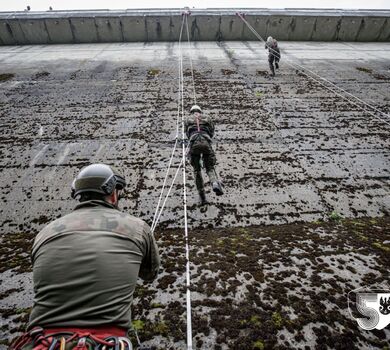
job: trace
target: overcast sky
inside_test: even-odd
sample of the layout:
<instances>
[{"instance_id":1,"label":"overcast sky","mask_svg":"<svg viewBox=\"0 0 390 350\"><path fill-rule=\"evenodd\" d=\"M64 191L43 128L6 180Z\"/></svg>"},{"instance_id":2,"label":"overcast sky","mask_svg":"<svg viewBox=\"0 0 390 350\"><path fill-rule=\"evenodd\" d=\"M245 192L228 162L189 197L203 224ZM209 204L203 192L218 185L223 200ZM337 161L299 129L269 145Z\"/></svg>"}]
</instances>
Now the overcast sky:
<instances>
[{"instance_id":1,"label":"overcast sky","mask_svg":"<svg viewBox=\"0 0 390 350\"><path fill-rule=\"evenodd\" d=\"M86 9L116 9L139 8L182 8L186 6L198 8L244 8L248 7L255 8L327 8L350 9L390 9L390 0L287 0L274 0L270 1L254 0L170 0L163 1L161 0L63 0L0 0L0 11L22 11L29 5L32 11L41 11L48 10L50 5L55 10Z\"/></svg>"}]
</instances>

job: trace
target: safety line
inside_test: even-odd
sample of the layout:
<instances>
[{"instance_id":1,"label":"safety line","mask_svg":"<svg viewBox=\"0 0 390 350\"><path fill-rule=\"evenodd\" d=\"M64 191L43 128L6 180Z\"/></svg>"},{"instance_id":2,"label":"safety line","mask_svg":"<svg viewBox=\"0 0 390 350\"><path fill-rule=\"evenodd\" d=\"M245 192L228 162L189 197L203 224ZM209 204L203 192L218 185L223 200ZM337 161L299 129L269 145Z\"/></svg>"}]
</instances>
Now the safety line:
<instances>
[{"instance_id":1,"label":"safety line","mask_svg":"<svg viewBox=\"0 0 390 350\"><path fill-rule=\"evenodd\" d=\"M188 228L187 209L186 179L186 148L184 143L185 135L184 106L184 96L183 83L181 87L182 89L182 112L181 116L182 126L182 165L183 187L183 198L184 220L184 224L186 259L186 308L187 330L187 350L192 350L192 329L191 306L190 277L190 271L189 248ZM187 22L187 33L188 41L189 43L187 13L184 14ZM182 68L181 72L182 76L182 81L184 81L183 70ZM184 63L181 59L181 65ZM192 73L193 73L192 65L191 67ZM179 53L182 55L182 52ZM195 94L195 87L194 92Z\"/></svg>"},{"instance_id":2,"label":"safety line","mask_svg":"<svg viewBox=\"0 0 390 350\"><path fill-rule=\"evenodd\" d=\"M186 257L186 298L187 342L187 349L192 350L192 329L191 306L190 279L189 241L188 234L187 200L186 187L186 170L185 166L186 162L186 157L189 147L189 143L186 148L185 141L184 100L184 86L183 63L183 58L181 42L184 20L187 24L187 37L190 50L190 45L187 19L188 13L183 13L183 19L179 39L179 81L178 106L176 138L174 147L168 167L153 220L152 227L152 231L153 233L158 223L166 203L174 184L181 167L182 168L183 180L183 193L184 225ZM171 165L178 141L179 125L180 114L181 114L182 132L182 158L174 177L163 202L160 209L160 205ZM190 56L191 64L191 68L193 84L194 100L196 104L195 86L193 72L192 59Z\"/></svg>"},{"instance_id":3,"label":"safety line","mask_svg":"<svg viewBox=\"0 0 390 350\"><path fill-rule=\"evenodd\" d=\"M196 95L195 86L194 73L192 59L192 50L190 42L189 32L188 23L188 15L185 15L186 21L187 37L189 54L191 71L192 80L193 88L193 97L194 103L196 106Z\"/></svg>"},{"instance_id":4,"label":"safety line","mask_svg":"<svg viewBox=\"0 0 390 350\"><path fill-rule=\"evenodd\" d=\"M166 197L161 208L160 213L159 211L162 198L168 178L174 155L178 144L179 128L180 109L181 87L183 83L181 71L182 67L182 63L179 63L179 79L178 102L178 106L176 122L176 130L175 143L171 155L167 170L165 176L163 184L158 201L151 226L151 232L154 233L156 227L168 197L170 193L170 190L166 195ZM181 42L184 23L184 16L183 18L179 38L179 52L181 52ZM182 57L180 55L179 60L182 60Z\"/></svg>"},{"instance_id":5,"label":"safety line","mask_svg":"<svg viewBox=\"0 0 390 350\"><path fill-rule=\"evenodd\" d=\"M166 203L172 190L174 184L181 168L183 163L182 161L182 159L177 168L171 184L166 195L159 211L156 219L156 223L154 227L152 225L152 231L153 233L159 221L163 211ZM189 147L186 148L186 154L188 151Z\"/></svg>"},{"instance_id":6,"label":"safety line","mask_svg":"<svg viewBox=\"0 0 390 350\"><path fill-rule=\"evenodd\" d=\"M169 172L173 159L177 147L178 139L178 135L176 135L175 143L172 151L167 170L165 176L163 184L158 201L155 211L153 219L151 226L151 230L153 234L155 229L155 228L158 222L159 217L158 213L160 208L160 205L165 187L168 179Z\"/></svg>"},{"instance_id":7,"label":"safety line","mask_svg":"<svg viewBox=\"0 0 390 350\"><path fill-rule=\"evenodd\" d=\"M342 98L358 107L372 116L378 119L384 123L390 126L390 122L378 116L345 96L337 92L303 71L305 70L318 77L322 80L333 86L348 95L354 98L363 104L381 114L389 118L390 116L387 114L356 96L352 94L325 78L324 78L311 70L298 64L287 58L285 58L286 63L295 69L299 67L304 75L310 78L325 88ZM266 43L264 39L258 33L240 13L237 14L257 38L264 43ZM267 48L274 53L278 53L277 51L271 48Z\"/></svg>"}]
</instances>

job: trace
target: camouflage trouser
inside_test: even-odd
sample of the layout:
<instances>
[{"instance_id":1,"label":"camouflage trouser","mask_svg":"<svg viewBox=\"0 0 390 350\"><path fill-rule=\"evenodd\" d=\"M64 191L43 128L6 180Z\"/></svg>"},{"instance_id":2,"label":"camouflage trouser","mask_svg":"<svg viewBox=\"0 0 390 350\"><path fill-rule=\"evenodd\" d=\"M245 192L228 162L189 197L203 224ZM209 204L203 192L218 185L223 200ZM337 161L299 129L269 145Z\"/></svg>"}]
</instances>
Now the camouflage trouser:
<instances>
[{"instance_id":1,"label":"camouflage trouser","mask_svg":"<svg viewBox=\"0 0 390 350\"><path fill-rule=\"evenodd\" d=\"M278 67L278 64L281 56L276 53L270 53L268 57L269 66L272 73L273 74L275 74L275 69L273 64L275 60L275 66Z\"/></svg>"},{"instance_id":2,"label":"camouflage trouser","mask_svg":"<svg viewBox=\"0 0 390 350\"><path fill-rule=\"evenodd\" d=\"M217 181L217 177L215 169L216 162L216 158L215 153L209 141L202 136L198 136L195 140L191 142L190 151L190 158L191 164L194 170L194 174L196 185L198 192L204 192L204 183L201 171L202 166L200 161L203 160L203 164L209 177L210 183Z\"/></svg>"}]
</instances>

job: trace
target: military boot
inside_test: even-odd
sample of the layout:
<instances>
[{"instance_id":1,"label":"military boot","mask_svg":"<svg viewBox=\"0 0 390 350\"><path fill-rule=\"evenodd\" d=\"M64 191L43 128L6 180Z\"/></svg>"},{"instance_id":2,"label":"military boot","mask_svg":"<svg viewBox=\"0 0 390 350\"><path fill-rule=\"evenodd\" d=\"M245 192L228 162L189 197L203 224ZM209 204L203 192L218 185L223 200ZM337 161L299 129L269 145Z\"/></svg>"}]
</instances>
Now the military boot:
<instances>
[{"instance_id":1,"label":"military boot","mask_svg":"<svg viewBox=\"0 0 390 350\"><path fill-rule=\"evenodd\" d=\"M206 199L205 191L200 191L199 193L199 197L200 205L203 206L207 204L208 203Z\"/></svg>"},{"instance_id":2,"label":"military boot","mask_svg":"<svg viewBox=\"0 0 390 350\"><path fill-rule=\"evenodd\" d=\"M212 183L212 188L216 195L219 196L223 195L223 191L221 183L219 181L215 181L213 182Z\"/></svg>"}]
</instances>

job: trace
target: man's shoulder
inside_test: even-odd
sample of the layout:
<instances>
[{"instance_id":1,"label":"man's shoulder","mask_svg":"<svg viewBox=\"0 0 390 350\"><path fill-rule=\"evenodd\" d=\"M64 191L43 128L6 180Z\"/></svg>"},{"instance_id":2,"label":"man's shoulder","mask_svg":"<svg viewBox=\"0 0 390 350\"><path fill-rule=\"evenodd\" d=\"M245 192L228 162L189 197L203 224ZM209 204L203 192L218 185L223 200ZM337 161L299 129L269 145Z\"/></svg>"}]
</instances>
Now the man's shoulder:
<instances>
[{"instance_id":1,"label":"man's shoulder","mask_svg":"<svg viewBox=\"0 0 390 350\"><path fill-rule=\"evenodd\" d=\"M208 115L203 115L202 117L202 121L206 122L207 123L213 123L213 119L210 115L206 114Z\"/></svg>"},{"instance_id":2,"label":"man's shoulder","mask_svg":"<svg viewBox=\"0 0 390 350\"><path fill-rule=\"evenodd\" d=\"M76 210L61 217L48 224L39 232L34 241L34 249L50 239L63 235L86 231L103 231L109 233L121 235L123 237L141 238L149 228L145 221L134 216L115 209L98 207L86 208Z\"/></svg>"},{"instance_id":3,"label":"man's shoulder","mask_svg":"<svg viewBox=\"0 0 390 350\"><path fill-rule=\"evenodd\" d=\"M84 208L73 211L53 221L47 225L44 229L51 229L56 231L60 231L66 229L66 227L77 227L81 225L85 227L93 228L94 224L98 224L103 222L107 222L112 220L123 221L129 221L135 224L142 225L146 224L143 220L132 215L113 208L97 207L92 207L90 208Z\"/></svg>"},{"instance_id":4,"label":"man's shoulder","mask_svg":"<svg viewBox=\"0 0 390 350\"><path fill-rule=\"evenodd\" d=\"M128 213L123 212L117 209L102 207L94 207L90 208L86 208L75 210L59 219L54 222L54 226L60 224L71 229L82 229L83 227L90 230L104 230L116 232L140 230L144 229L145 224L147 226L146 222Z\"/></svg>"}]
</instances>

